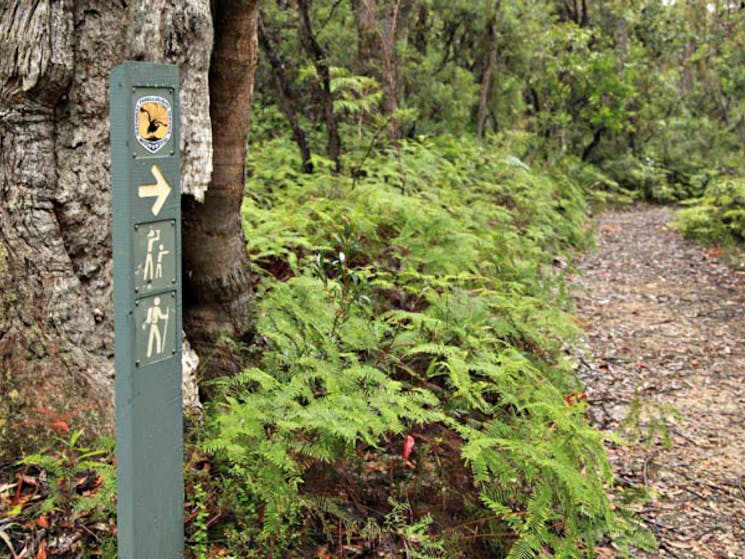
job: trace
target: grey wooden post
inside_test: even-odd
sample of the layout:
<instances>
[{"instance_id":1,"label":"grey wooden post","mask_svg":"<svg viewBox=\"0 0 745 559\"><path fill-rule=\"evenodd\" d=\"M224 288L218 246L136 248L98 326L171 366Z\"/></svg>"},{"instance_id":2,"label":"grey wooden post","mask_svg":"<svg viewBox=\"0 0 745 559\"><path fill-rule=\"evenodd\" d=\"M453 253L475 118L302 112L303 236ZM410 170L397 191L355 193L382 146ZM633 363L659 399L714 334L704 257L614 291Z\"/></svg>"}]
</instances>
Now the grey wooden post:
<instances>
[{"instance_id":1,"label":"grey wooden post","mask_svg":"<svg viewBox=\"0 0 745 559\"><path fill-rule=\"evenodd\" d=\"M181 342L182 320L179 119L179 79L177 65L126 62L112 69L110 81L111 155L114 275L117 469L118 490L117 525L119 559L175 559L183 557L183 444Z\"/></svg>"}]
</instances>

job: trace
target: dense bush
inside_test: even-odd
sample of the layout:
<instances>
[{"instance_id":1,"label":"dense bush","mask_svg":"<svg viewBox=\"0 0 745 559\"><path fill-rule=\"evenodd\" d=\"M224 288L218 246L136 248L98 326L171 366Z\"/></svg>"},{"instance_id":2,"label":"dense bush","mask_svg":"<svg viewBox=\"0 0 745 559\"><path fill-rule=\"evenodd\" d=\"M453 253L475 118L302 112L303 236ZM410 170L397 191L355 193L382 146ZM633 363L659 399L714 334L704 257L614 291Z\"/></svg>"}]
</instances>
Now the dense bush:
<instances>
[{"instance_id":1,"label":"dense bush","mask_svg":"<svg viewBox=\"0 0 745 559\"><path fill-rule=\"evenodd\" d=\"M680 211L675 222L674 226L688 236L699 238L710 243L717 243L728 244L745 241L745 179L740 177L736 178L727 177L714 180L706 189L704 195L700 198L688 201L690 207Z\"/></svg>"},{"instance_id":2,"label":"dense bush","mask_svg":"<svg viewBox=\"0 0 745 559\"><path fill-rule=\"evenodd\" d=\"M571 181L529 168L496 139L483 144L466 139L435 138L404 143L370 159L361 178L326 173L298 174L293 148L281 139L253 150L250 162L251 179L244 209L247 243L259 277L257 343L247 350L254 363L241 374L220 384L222 395L212 404L203 438L225 492L219 504L232 521L220 527L221 536L238 556L292 556L325 545L343 555L343 544L372 549L388 541L421 557L467 557L486 552L495 557L590 557L596 541L609 536L624 550L636 526L619 516L608 498L612 479L603 448L604 435L588 427L581 390L566 359L564 345L578 332L569 315L562 312L561 256L588 243L583 197ZM398 456L405 435L417 442L409 461Z\"/></svg>"}]
</instances>

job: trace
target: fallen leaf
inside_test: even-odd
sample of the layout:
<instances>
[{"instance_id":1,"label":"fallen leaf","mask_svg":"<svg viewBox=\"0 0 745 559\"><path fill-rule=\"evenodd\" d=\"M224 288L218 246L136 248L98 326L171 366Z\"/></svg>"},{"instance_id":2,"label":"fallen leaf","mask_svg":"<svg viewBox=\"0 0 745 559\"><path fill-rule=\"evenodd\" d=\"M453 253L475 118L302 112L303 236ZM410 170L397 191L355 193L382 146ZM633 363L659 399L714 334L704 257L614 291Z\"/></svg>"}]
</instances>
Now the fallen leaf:
<instances>
[{"instance_id":1,"label":"fallen leaf","mask_svg":"<svg viewBox=\"0 0 745 559\"><path fill-rule=\"evenodd\" d=\"M411 435L407 435L405 439L403 448L402 457L404 460L408 460L411 453L415 444L415 440Z\"/></svg>"},{"instance_id":2,"label":"fallen leaf","mask_svg":"<svg viewBox=\"0 0 745 559\"><path fill-rule=\"evenodd\" d=\"M18 555L16 554L11 541L7 534L2 530L0 530L0 538L7 546L10 550L11 554L14 559L18 559Z\"/></svg>"}]
</instances>

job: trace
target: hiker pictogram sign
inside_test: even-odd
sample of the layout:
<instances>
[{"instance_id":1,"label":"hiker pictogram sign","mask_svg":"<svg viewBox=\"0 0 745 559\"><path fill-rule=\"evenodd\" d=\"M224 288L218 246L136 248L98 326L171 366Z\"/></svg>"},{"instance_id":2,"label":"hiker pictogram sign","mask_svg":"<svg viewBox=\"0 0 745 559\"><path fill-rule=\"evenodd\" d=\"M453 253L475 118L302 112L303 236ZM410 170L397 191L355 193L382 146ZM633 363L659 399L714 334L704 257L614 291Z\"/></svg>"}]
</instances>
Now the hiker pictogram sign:
<instances>
[{"instance_id":1,"label":"hiker pictogram sign","mask_svg":"<svg viewBox=\"0 0 745 559\"><path fill-rule=\"evenodd\" d=\"M183 432L181 349L182 330L181 239L178 68L174 65L126 62L112 69L110 79L111 125L112 214L113 218L115 357L117 439L117 521L118 559L181 559L183 555Z\"/></svg>"}]
</instances>

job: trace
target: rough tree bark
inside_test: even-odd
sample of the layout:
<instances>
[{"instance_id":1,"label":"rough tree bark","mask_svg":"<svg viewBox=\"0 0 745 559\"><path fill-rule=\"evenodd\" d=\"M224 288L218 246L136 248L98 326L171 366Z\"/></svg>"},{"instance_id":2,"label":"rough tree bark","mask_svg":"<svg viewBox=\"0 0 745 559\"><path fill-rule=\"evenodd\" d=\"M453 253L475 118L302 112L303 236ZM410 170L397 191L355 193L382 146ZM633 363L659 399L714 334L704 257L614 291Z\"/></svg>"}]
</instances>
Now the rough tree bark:
<instances>
[{"instance_id":1,"label":"rough tree bark","mask_svg":"<svg viewBox=\"0 0 745 559\"><path fill-rule=\"evenodd\" d=\"M196 199L202 198L210 183L212 164L212 141L207 84L213 33L209 0L133 0L127 3L90 0L40 0L0 3L0 461L37 447L45 436L52 435L50 415L67 414L73 426L86 426L87 431L107 432L113 421L113 330L108 108L108 75L111 68L126 58L179 64L181 70L182 142L182 186Z\"/></svg>"}]
</instances>

